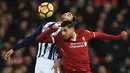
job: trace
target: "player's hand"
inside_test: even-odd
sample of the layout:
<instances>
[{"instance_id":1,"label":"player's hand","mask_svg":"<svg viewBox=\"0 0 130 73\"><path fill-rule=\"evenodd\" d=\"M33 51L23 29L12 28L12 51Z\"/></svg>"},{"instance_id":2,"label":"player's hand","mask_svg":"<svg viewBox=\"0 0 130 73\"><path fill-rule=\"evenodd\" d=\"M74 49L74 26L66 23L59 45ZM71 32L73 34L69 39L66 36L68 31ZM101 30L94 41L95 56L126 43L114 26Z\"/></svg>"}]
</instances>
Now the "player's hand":
<instances>
[{"instance_id":1,"label":"player's hand","mask_svg":"<svg viewBox=\"0 0 130 73\"><path fill-rule=\"evenodd\" d=\"M14 50L10 49L6 54L4 58L7 62L8 59L9 61L11 56L14 52Z\"/></svg>"},{"instance_id":2,"label":"player's hand","mask_svg":"<svg viewBox=\"0 0 130 73\"><path fill-rule=\"evenodd\" d=\"M121 38L122 37L123 37L127 36L127 32L123 31L120 33Z\"/></svg>"},{"instance_id":3,"label":"player's hand","mask_svg":"<svg viewBox=\"0 0 130 73\"><path fill-rule=\"evenodd\" d=\"M53 65L52 70L54 70L54 73L58 73L60 70L61 63L60 60L57 60L55 64Z\"/></svg>"},{"instance_id":4,"label":"player's hand","mask_svg":"<svg viewBox=\"0 0 130 73\"><path fill-rule=\"evenodd\" d=\"M54 25L53 27L52 25L52 29L56 30L60 27Z\"/></svg>"}]
</instances>

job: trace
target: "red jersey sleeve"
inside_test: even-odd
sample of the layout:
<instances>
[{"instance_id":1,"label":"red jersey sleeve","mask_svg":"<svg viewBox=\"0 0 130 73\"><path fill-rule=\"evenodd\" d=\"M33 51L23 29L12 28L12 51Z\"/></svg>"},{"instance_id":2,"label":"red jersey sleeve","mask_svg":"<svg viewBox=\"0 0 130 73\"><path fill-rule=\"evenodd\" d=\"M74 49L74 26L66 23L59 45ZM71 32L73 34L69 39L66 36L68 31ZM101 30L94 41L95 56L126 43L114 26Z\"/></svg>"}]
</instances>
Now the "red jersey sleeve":
<instances>
[{"instance_id":1,"label":"red jersey sleeve","mask_svg":"<svg viewBox=\"0 0 130 73\"><path fill-rule=\"evenodd\" d=\"M47 38L39 42L46 43L54 43L53 37L52 37L48 36L50 37L45 37Z\"/></svg>"},{"instance_id":2,"label":"red jersey sleeve","mask_svg":"<svg viewBox=\"0 0 130 73\"><path fill-rule=\"evenodd\" d=\"M53 43L60 44L61 40L61 36L59 35L58 35L54 37L52 36L47 36L45 39L41 40L40 41L40 42L45 43Z\"/></svg>"},{"instance_id":3,"label":"red jersey sleeve","mask_svg":"<svg viewBox=\"0 0 130 73\"><path fill-rule=\"evenodd\" d=\"M88 37L89 40L93 38L95 38L95 33L88 30L85 30L85 34L87 38Z\"/></svg>"},{"instance_id":4,"label":"red jersey sleeve","mask_svg":"<svg viewBox=\"0 0 130 73\"><path fill-rule=\"evenodd\" d=\"M95 38L97 38L103 40L119 40L121 38L121 34L117 35L118 36L107 34L100 32L94 32L95 34Z\"/></svg>"},{"instance_id":5,"label":"red jersey sleeve","mask_svg":"<svg viewBox=\"0 0 130 73\"><path fill-rule=\"evenodd\" d=\"M96 38L103 40L119 40L121 38L121 34L117 35L117 36L103 33L101 32L91 32L87 30L85 30L86 35L89 39Z\"/></svg>"},{"instance_id":6,"label":"red jersey sleeve","mask_svg":"<svg viewBox=\"0 0 130 73\"><path fill-rule=\"evenodd\" d=\"M61 44L63 42L63 38L61 34L58 34L58 35L54 37L54 43L59 44Z\"/></svg>"},{"instance_id":7,"label":"red jersey sleeve","mask_svg":"<svg viewBox=\"0 0 130 73\"><path fill-rule=\"evenodd\" d=\"M51 28L49 29L48 30L43 32L36 37L36 40L40 42L42 42L46 40L47 38L51 38L50 35L51 33L57 31Z\"/></svg>"}]
</instances>

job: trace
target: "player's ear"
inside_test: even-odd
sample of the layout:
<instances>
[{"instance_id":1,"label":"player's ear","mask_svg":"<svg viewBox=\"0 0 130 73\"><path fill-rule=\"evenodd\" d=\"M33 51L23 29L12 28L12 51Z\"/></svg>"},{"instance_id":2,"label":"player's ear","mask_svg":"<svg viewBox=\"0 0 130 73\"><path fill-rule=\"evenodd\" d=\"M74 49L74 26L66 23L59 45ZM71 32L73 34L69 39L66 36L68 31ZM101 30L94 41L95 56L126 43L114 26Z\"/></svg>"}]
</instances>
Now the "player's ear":
<instances>
[{"instance_id":1,"label":"player's ear","mask_svg":"<svg viewBox=\"0 0 130 73\"><path fill-rule=\"evenodd\" d=\"M72 29L73 32L74 30L74 28L70 28Z\"/></svg>"}]
</instances>

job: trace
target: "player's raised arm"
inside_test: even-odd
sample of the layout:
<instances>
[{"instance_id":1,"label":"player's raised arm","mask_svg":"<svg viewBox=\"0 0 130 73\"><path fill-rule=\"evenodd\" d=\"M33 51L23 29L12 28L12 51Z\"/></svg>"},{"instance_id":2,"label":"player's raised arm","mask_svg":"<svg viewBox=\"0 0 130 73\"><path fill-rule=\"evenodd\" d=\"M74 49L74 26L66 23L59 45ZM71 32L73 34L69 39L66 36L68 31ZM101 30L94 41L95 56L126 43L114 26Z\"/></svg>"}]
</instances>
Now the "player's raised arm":
<instances>
[{"instance_id":1,"label":"player's raised arm","mask_svg":"<svg viewBox=\"0 0 130 73\"><path fill-rule=\"evenodd\" d=\"M127 32L123 31L118 35L117 36L113 35L107 34L100 32L93 32L95 36L95 38L97 38L103 40L118 40L127 35Z\"/></svg>"},{"instance_id":2,"label":"player's raised arm","mask_svg":"<svg viewBox=\"0 0 130 73\"><path fill-rule=\"evenodd\" d=\"M43 32L36 37L36 39L38 42L47 43L54 43L58 42L58 44L61 37L61 35L59 35L58 36L57 31L59 32L59 28L56 32L55 28L54 30L53 27L52 27L46 31ZM54 31L57 35L52 36L51 34L53 33Z\"/></svg>"},{"instance_id":3,"label":"player's raised arm","mask_svg":"<svg viewBox=\"0 0 130 73\"><path fill-rule=\"evenodd\" d=\"M45 40L51 38L50 34L53 32L57 31L51 28L47 29L49 30L43 32L36 37L36 40L39 42L45 42ZM51 41L48 42L51 43Z\"/></svg>"}]
</instances>

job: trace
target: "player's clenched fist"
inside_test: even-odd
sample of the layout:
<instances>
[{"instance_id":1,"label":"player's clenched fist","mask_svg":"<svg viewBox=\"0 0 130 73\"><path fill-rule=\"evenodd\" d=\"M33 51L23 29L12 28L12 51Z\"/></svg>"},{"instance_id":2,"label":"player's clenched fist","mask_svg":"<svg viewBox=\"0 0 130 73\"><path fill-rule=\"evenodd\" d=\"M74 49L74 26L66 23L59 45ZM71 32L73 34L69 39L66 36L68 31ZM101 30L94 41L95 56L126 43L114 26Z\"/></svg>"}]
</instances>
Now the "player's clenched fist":
<instances>
[{"instance_id":1,"label":"player's clenched fist","mask_svg":"<svg viewBox=\"0 0 130 73\"><path fill-rule=\"evenodd\" d=\"M53 27L52 25L52 29L56 30L60 27L54 25Z\"/></svg>"},{"instance_id":2,"label":"player's clenched fist","mask_svg":"<svg viewBox=\"0 0 130 73\"><path fill-rule=\"evenodd\" d=\"M14 50L10 49L6 54L4 58L6 60L10 60L10 56L14 53Z\"/></svg>"},{"instance_id":3,"label":"player's clenched fist","mask_svg":"<svg viewBox=\"0 0 130 73\"><path fill-rule=\"evenodd\" d=\"M127 32L123 31L120 33L121 38L122 37L127 36Z\"/></svg>"}]
</instances>

